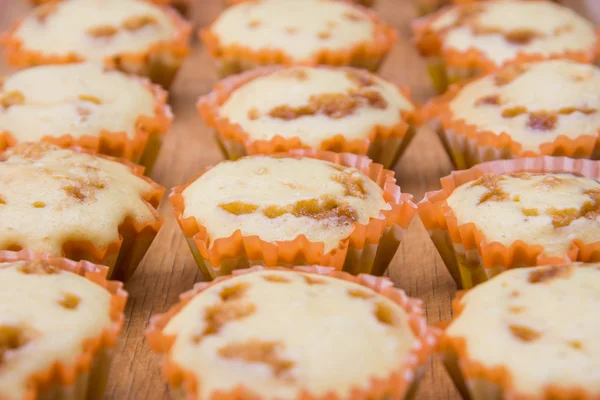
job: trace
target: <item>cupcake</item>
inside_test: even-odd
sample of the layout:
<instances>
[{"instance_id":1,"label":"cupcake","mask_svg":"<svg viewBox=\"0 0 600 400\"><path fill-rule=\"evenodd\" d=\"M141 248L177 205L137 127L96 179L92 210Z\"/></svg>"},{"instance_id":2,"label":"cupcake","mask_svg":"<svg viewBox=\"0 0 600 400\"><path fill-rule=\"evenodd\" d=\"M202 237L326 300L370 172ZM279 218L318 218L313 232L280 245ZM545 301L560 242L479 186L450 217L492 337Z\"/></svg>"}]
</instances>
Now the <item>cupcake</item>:
<instances>
[{"instance_id":1,"label":"cupcake","mask_svg":"<svg viewBox=\"0 0 600 400\"><path fill-rule=\"evenodd\" d=\"M200 269L212 277L230 274L233 270L261 264L266 266L316 264L330 266L355 274L362 273L383 274L391 261L417 207L411 201L412 195L401 194L392 171L384 170L380 164L374 164L367 157L344 153L318 152L311 150L295 150L288 153L280 153L270 156L248 156L232 162L224 162L206 170L197 178L188 184L173 188L170 197L177 218Z\"/></svg>"},{"instance_id":2,"label":"cupcake","mask_svg":"<svg viewBox=\"0 0 600 400\"><path fill-rule=\"evenodd\" d=\"M4 153L0 162L0 250L27 250L47 256L64 257L75 260L86 260L110 267L109 274L114 279L125 280L133 273L161 226L162 220L155 209L162 197L163 188L143 176L140 167L124 164L115 159L87 154L42 143L30 144L25 142Z\"/></svg>"},{"instance_id":3,"label":"cupcake","mask_svg":"<svg viewBox=\"0 0 600 400\"><path fill-rule=\"evenodd\" d=\"M437 13L419 20L413 26L415 44L422 55L428 58L429 64L428 70L435 88L441 92L445 91L449 84L494 71L503 66L528 61L551 59L570 59L585 63L592 63L596 61L600 47L597 32L593 24L566 7L547 1L498 0L473 4L464 4L446 8Z\"/></svg>"},{"instance_id":4,"label":"cupcake","mask_svg":"<svg viewBox=\"0 0 600 400\"><path fill-rule=\"evenodd\" d=\"M538 157L483 163L468 170L455 172L441 180L442 190L427 193L418 206L418 213L453 278L459 287L470 288L508 269L541 265L567 263L576 261L589 262L600 262L600 162L559 157Z\"/></svg>"},{"instance_id":5,"label":"cupcake","mask_svg":"<svg viewBox=\"0 0 600 400\"><path fill-rule=\"evenodd\" d=\"M181 15L185 16L189 16L190 12L191 12L192 0L146 0L161 5L167 5L172 7L178 11ZM30 0L35 5L40 5L51 2L57 0Z\"/></svg>"},{"instance_id":6,"label":"cupcake","mask_svg":"<svg viewBox=\"0 0 600 400\"><path fill-rule=\"evenodd\" d=\"M458 169L467 168L481 162L499 159L545 155L598 159L600 120L600 70L596 66L565 60L552 60L541 62L507 66L495 73L478 79L464 85L452 87L445 95L433 100L423 111L425 118L433 121L445 148Z\"/></svg>"},{"instance_id":7,"label":"cupcake","mask_svg":"<svg viewBox=\"0 0 600 400\"><path fill-rule=\"evenodd\" d=\"M44 399L49 400L70 399L77 400L101 399L108 377L108 373L117 337L122 327L124 318L123 312L127 296L120 283L106 280L106 267L63 259L42 260L33 258L25 252L16 253L1 251L0 256L0 340L2 351L0 377L0 398L5 399Z\"/></svg>"},{"instance_id":8,"label":"cupcake","mask_svg":"<svg viewBox=\"0 0 600 400\"><path fill-rule=\"evenodd\" d=\"M153 350L167 355L163 371L172 391L188 399L326 399L408 399L413 397L417 381L429 360L437 340L437 330L428 329L420 300L410 299L387 279L366 275L353 276L321 267L303 267L292 270L256 267L215 281L196 285L193 290L182 295L180 303L164 314L153 317L146 335Z\"/></svg>"},{"instance_id":9,"label":"cupcake","mask_svg":"<svg viewBox=\"0 0 600 400\"><path fill-rule=\"evenodd\" d=\"M426 15L434 12L445 6L453 4L468 4L485 1L494 1L492 0L416 0L418 11L420 15ZM548 1L561 2L561 0L545 0ZM534 1L539 1L537 0L531 0ZM524 0L522 1L528 1Z\"/></svg>"},{"instance_id":10,"label":"cupcake","mask_svg":"<svg viewBox=\"0 0 600 400\"><path fill-rule=\"evenodd\" d=\"M375 4L375 0L348 0L353 2L354 3L367 7L371 7ZM227 6L229 6L237 4L244 2L255 1L253 0L223 0L224 4Z\"/></svg>"},{"instance_id":11,"label":"cupcake","mask_svg":"<svg viewBox=\"0 0 600 400\"><path fill-rule=\"evenodd\" d=\"M505 399L595 399L600 397L600 362L597 343L600 327L595 321L600 307L600 264L566 264L508 271L457 298L454 304L454 318L446 329L442 345L448 370L464 398L474 400Z\"/></svg>"},{"instance_id":12,"label":"cupcake","mask_svg":"<svg viewBox=\"0 0 600 400\"><path fill-rule=\"evenodd\" d=\"M189 50L187 42L191 31L190 25L171 9L158 6L142 0L61 0L39 6L23 19L15 24L11 30L3 36L3 41L7 62L12 66L24 68L42 64L61 64L85 61L103 62L105 66L138 75L145 76L165 87L169 87Z\"/></svg>"},{"instance_id":13,"label":"cupcake","mask_svg":"<svg viewBox=\"0 0 600 400\"><path fill-rule=\"evenodd\" d=\"M268 154L303 147L340 152L349 152L368 155L372 160L389 168L393 166L416 132L417 112L406 90L401 89L391 83L365 71L347 67L342 68L324 67L297 67L264 67L225 79L216 85L213 92L199 99L198 110L207 124L215 129L220 146L227 158L234 159L250 154Z\"/></svg>"},{"instance_id":14,"label":"cupcake","mask_svg":"<svg viewBox=\"0 0 600 400\"><path fill-rule=\"evenodd\" d=\"M99 64L82 63L78 64L38 66L18 72L4 79L0 86L0 150L24 141L41 141L53 143L62 147L78 146L97 152L126 159L141 164L150 169L158 154L163 134L167 133L172 117L171 111L166 102L166 92L146 80L130 76L118 71L107 71Z\"/></svg>"},{"instance_id":15,"label":"cupcake","mask_svg":"<svg viewBox=\"0 0 600 400\"><path fill-rule=\"evenodd\" d=\"M220 74L224 76L237 73L263 65L276 64L290 65L294 64L311 65L323 64L336 65L347 65L376 71L395 42L396 34L393 28L383 23L371 12L343 1L323 0L258 0L235 5L225 10L212 25L201 31L201 36L213 58L217 61Z\"/></svg>"}]
</instances>

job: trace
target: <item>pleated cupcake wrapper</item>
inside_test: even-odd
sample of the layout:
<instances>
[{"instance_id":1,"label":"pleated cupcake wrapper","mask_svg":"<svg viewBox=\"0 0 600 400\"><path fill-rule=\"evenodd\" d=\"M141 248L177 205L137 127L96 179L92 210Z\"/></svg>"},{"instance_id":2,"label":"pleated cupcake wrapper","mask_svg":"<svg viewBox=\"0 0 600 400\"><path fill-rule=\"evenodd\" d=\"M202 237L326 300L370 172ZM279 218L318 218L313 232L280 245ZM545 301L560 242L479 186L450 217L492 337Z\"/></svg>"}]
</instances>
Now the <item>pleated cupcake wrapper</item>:
<instances>
[{"instance_id":1,"label":"pleated cupcake wrapper","mask_svg":"<svg viewBox=\"0 0 600 400\"><path fill-rule=\"evenodd\" d=\"M317 151L310 149L298 149L285 153L272 154L271 157L308 157L356 168L370 178L382 188L384 199L391 206L391 210L381 210L377 218L371 218L367 224L354 223L350 235L339 242L339 246L325 253L323 242L311 242L303 234L290 241L267 242L254 235L245 237L239 229L229 237L212 240L208 237L206 227L201 225L194 217L184 218L185 206L183 191L197 179L187 184L173 188L169 197L173 205L176 217L199 267L205 275L212 277L231 274L232 270L246 268L253 265L280 266L288 266L310 264L329 266L355 274L362 273L383 274L394 256L404 234L416 211L416 206L411 200L413 195L401 193L400 188L396 185L393 171L385 170L380 164L376 164L366 157L352 154Z\"/></svg>"},{"instance_id":2,"label":"pleated cupcake wrapper","mask_svg":"<svg viewBox=\"0 0 600 400\"><path fill-rule=\"evenodd\" d=\"M43 399L48 400L90 400L101 399L106 385L113 350L116 344L117 337L123 326L124 317L123 313L127 299L127 292L122 289L122 282L107 281L108 268L83 261L76 262L62 258L44 257L25 250L16 252L0 250L0 262L7 262L44 260L54 267L82 276L106 289L112 296L110 302L110 316L112 323L110 327L102 331L100 335L85 340L82 345L82 351L71 364L57 360L49 367L36 372L29 377L31 384L23 400Z\"/></svg>"},{"instance_id":3,"label":"pleated cupcake wrapper","mask_svg":"<svg viewBox=\"0 0 600 400\"><path fill-rule=\"evenodd\" d=\"M149 174L158 155L162 142L162 136L167 133L171 124L173 117L171 110L167 102L167 92L158 86L151 83L148 79L136 76L131 76L132 79L139 80L153 95L155 99L154 116L144 115L138 115L135 124L135 133L133 137L129 137L126 132L115 132L102 130L96 135L85 135L75 136L67 132L57 132L56 134L44 136L40 141L54 144L63 148L81 147L92 152L125 159L141 165L145 167L145 172ZM17 137L11 132L6 130L0 132L0 152L19 143Z\"/></svg>"},{"instance_id":4,"label":"pleated cupcake wrapper","mask_svg":"<svg viewBox=\"0 0 600 400\"><path fill-rule=\"evenodd\" d=\"M593 135L583 134L576 137L570 137L563 135L556 137L553 141L541 144L536 151L526 150L507 133L479 129L476 125L470 124L463 119L455 118L451 109L450 104L463 88L475 80L451 86L446 93L432 100L421 109L421 118L432 122L445 149L457 169L463 169L471 167L482 162L523 157L550 156L566 156L574 158L583 158L600 159L600 131Z\"/></svg>"},{"instance_id":5,"label":"pleated cupcake wrapper","mask_svg":"<svg viewBox=\"0 0 600 400\"><path fill-rule=\"evenodd\" d=\"M127 217L118 225L119 239L102 248L98 247L88 240L71 240L63 243L62 249L63 257L76 260L86 260L93 263L104 265L108 267L108 278L125 281L132 275L148 249L163 223L163 219L156 210L164 193L164 188L150 179L143 175L144 168L125 160L103 155L93 154L95 156L124 164L130 168L133 174L152 185L152 190L142 196L144 201L153 215L153 221L139 222L132 217ZM92 153L83 149L72 149L86 154Z\"/></svg>"},{"instance_id":6,"label":"pleated cupcake wrapper","mask_svg":"<svg viewBox=\"0 0 600 400\"><path fill-rule=\"evenodd\" d=\"M212 92L200 98L197 103L197 109L207 125L215 129L218 143L225 157L233 160L247 155L262 154L270 154L287 151L297 148L309 148L298 136L287 138L277 135L269 140L252 140L240 124L232 122L227 118L220 116L220 108L234 92L255 79L272 74L285 68L281 66L270 66L253 70L227 78L216 84ZM381 164L388 168L393 167L416 133L416 125L420 123L418 111L402 111L399 123L391 126L374 125L364 139L347 140L342 132L324 141L321 145L319 150L355 153L369 156L373 161ZM410 101L410 95L407 89L399 88L404 97ZM358 71L354 68L346 67L346 71ZM418 110L417 104L412 103L416 110ZM323 65L321 68L330 68Z\"/></svg>"},{"instance_id":7,"label":"pleated cupcake wrapper","mask_svg":"<svg viewBox=\"0 0 600 400\"><path fill-rule=\"evenodd\" d=\"M517 64L553 59L567 59L582 63L594 64L600 57L600 29L596 30L596 42L593 47L586 51L565 51L544 55L532 53L519 52L514 58L499 65L493 61L481 50L471 47L465 50L459 50L452 48L444 47L445 32L437 32L431 29L432 24L441 16L452 9L446 8L418 19L412 24L413 40L420 54L429 60L429 74L437 91L443 93L452 84L481 75L491 73L506 65Z\"/></svg>"},{"instance_id":8,"label":"pleated cupcake wrapper","mask_svg":"<svg viewBox=\"0 0 600 400\"><path fill-rule=\"evenodd\" d=\"M340 1L352 2L358 4L365 7L371 7L375 4L375 0L337 0ZM223 4L226 6L230 6L241 3L251 1L256 1L254 0L222 0Z\"/></svg>"},{"instance_id":9,"label":"pleated cupcake wrapper","mask_svg":"<svg viewBox=\"0 0 600 400\"><path fill-rule=\"evenodd\" d=\"M167 7L160 7L167 14L175 26L176 32L172 39L157 42L151 45L143 51L123 53L104 58L104 63L106 67L120 70L124 72L147 77L154 82L168 89L189 51L189 39L192 30L191 25L187 22L175 11ZM0 43L5 47L5 59L10 66L21 68L26 68L38 65L75 63L85 61L84 57L75 53L59 54L45 53L41 51L27 49L21 39L16 36L16 32L23 20L21 19L15 23L9 31L0 37Z\"/></svg>"},{"instance_id":10,"label":"pleated cupcake wrapper","mask_svg":"<svg viewBox=\"0 0 600 400\"><path fill-rule=\"evenodd\" d=\"M329 393L325 396L317 396L307 391L300 393L296 398L306 400L327 398L333 400L346 398L351 399L410 399L414 394L415 385L429 359L435 350L440 332L434 328L428 328L421 300L410 298L402 291L394 288L390 279L362 274L356 276L330 268L318 266L299 266L293 268L293 271L318 274L356 283L369 288L391 300L404 309L408 316L408 325L417 339L406 358L399 363L397 370L392 371L387 378L371 378L369 384L366 388L357 387L352 389L350 395L345 397L335 393ZM163 365L163 373L169 384L180 397L191 400L196 398L201 384L192 372L185 370L174 361L169 354L175 340L175 336L164 334L163 330L170 320L182 310L194 297L210 287L239 275L265 270L290 270L286 268L277 267L272 268L255 267L248 269L234 271L232 275L220 277L211 282L197 283L193 289L180 295L180 302L163 314L153 316L145 335L153 350L157 353L166 355ZM243 386L238 386L226 393L220 393L219 399L260 399Z\"/></svg>"},{"instance_id":11,"label":"pleated cupcake wrapper","mask_svg":"<svg viewBox=\"0 0 600 400\"><path fill-rule=\"evenodd\" d=\"M543 388L540 394L535 395L522 393L512 385L511 374L507 366L503 365L490 366L473 359L468 352L468 345L464 337L452 337L445 333L439 341L439 350L442 354L444 365L463 399L472 400L512 399L517 400L544 400L548 399L565 400L571 399L592 400L599 398L597 392L593 393L582 387L562 387L558 385L549 385ZM458 319L465 306L460 301L468 291L459 291L453 302L453 320Z\"/></svg>"},{"instance_id":12,"label":"pleated cupcake wrapper","mask_svg":"<svg viewBox=\"0 0 600 400\"><path fill-rule=\"evenodd\" d=\"M590 262L600 262L600 242L585 244L578 240L573 241L567 253L562 257L551 257L544 255L544 246L537 244L528 244L520 240L516 241L509 246L496 242L489 242L474 223L459 225L455 215L447 203L447 199L457 187L477 179L487 173L502 174L515 172L548 173L572 173L595 179L600 179L600 162L562 157L544 157L496 161L484 163L463 171L457 171L441 179L442 190L426 193L424 198L418 205L418 213L424 225L458 287L468 289L508 269L549 264L559 264L577 261Z\"/></svg>"},{"instance_id":13,"label":"pleated cupcake wrapper","mask_svg":"<svg viewBox=\"0 0 600 400\"><path fill-rule=\"evenodd\" d=\"M217 62L221 77L235 74L261 66L277 64L290 65L302 65L313 66L322 64L337 66L350 66L367 69L376 72L396 41L397 34L394 28L380 21L373 12L361 6L351 5L359 13L370 19L375 26L372 40L353 45L347 49L335 50L319 50L307 59L299 60L295 59L286 53L285 49L263 49L257 50L241 45L222 45L220 38L212 31L210 26L200 31L200 37L208 49L210 54Z\"/></svg>"}]
</instances>

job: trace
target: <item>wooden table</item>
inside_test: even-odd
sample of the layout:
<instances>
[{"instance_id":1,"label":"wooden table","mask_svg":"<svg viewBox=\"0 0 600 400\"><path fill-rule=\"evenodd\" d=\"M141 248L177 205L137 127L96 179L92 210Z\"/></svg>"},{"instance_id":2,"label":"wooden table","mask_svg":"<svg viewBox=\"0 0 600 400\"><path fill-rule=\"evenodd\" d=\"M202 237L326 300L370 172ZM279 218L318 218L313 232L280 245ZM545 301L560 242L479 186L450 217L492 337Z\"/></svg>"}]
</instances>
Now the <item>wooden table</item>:
<instances>
[{"instance_id":1,"label":"wooden table","mask_svg":"<svg viewBox=\"0 0 600 400\"><path fill-rule=\"evenodd\" d=\"M143 334L151 315L165 311L176 302L180 293L190 289L194 283L203 279L195 264L174 218L170 204L165 197L159 209L165 219L165 223L144 260L126 287L130 295L126 310L127 319L119 342L105 399L168 399L168 388L161 376L159 358L151 353ZM210 91L217 78L215 69L206 51L194 36L192 52L181 71L173 88L170 101L175 115L174 124L165 141L151 178L167 188L189 181L205 166L219 162L222 158L210 132L203 124L195 110L197 97ZM390 267L390 275L396 285L412 296L424 300L429 323L451 318L450 304L456 288L419 219L415 217L399 250ZM434 94L425 73L425 65L411 45L409 23L416 16L411 0L378 0L376 11L399 30L399 40L380 72L383 76L410 88L416 102L425 102ZM422 128L396 168L398 181L403 191L414 195L417 202L425 192L439 188L439 178L451 172L451 164L436 136L428 128ZM417 399L460 399L439 360L432 359L419 391ZM29 6L25 0L0 0L0 30L5 31L17 18L28 12ZM220 0L197 0L192 16L196 27L209 24L222 9ZM570 0L568 5L595 21L600 21L600 1L593 0ZM0 64L0 75L9 72L5 64Z\"/></svg>"}]
</instances>

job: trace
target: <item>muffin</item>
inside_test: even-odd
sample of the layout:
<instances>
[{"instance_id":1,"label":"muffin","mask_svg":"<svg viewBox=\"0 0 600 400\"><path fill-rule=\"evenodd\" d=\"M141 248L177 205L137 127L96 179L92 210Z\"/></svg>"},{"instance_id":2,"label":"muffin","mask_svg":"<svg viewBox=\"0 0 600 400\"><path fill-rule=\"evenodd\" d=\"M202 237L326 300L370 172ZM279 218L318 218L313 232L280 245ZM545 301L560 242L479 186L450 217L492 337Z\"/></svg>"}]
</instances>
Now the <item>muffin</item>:
<instances>
[{"instance_id":1,"label":"muffin","mask_svg":"<svg viewBox=\"0 0 600 400\"><path fill-rule=\"evenodd\" d=\"M181 301L165 314L154 316L146 335L155 352L167 354L163 372L174 392L186 398L286 399L313 398L342 399L408 399L414 396L416 383L434 349L437 339L437 330L427 329L421 301L409 298L388 280L368 275L353 276L320 267L305 267L292 270L257 267L210 283L199 284L191 291L181 296Z\"/></svg>"},{"instance_id":2,"label":"muffin","mask_svg":"<svg viewBox=\"0 0 600 400\"><path fill-rule=\"evenodd\" d=\"M419 204L419 214L441 256L459 287L469 288L490 278L507 269L578 261L587 262L600 262L600 162L585 160L575 160L563 157L538 157L484 163L465 171L455 172L441 180L442 190L426 193L425 197Z\"/></svg>"},{"instance_id":3,"label":"muffin","mask_svg":"<svg viewBox=\"0 0 600 400\"><path fill-rule=\"evenodd\" d=\"M295 150L288 153L280 153L269 156L247 156L236 161L224 162L204 171L199 177L185 185L173 188L170 197L176 216L200 269L212 277L229 274L233 270L261 264L266 266L316 264L330 266L355 274L362 273L383 274L391 261L417 207L411 201L412 195L401 194L392 171L384 170L380 164L374 164L367 157L344 153L318 152L311 150Z\"/></svg>"},{"instance_id":4,"label":"muffin","mask_svg":"<svg viewBox=\"0 0 600 400\"><path fill-rule=\"evenodd\" d=\"M42 64L61 64L85 61L100 62L106 66L134 74L149 77L152 81L166 87L170 85L189 50L188 39L192 28L172 9L158 6L142 0L62 0L42 5L36 8L27 16L16 24L3 38L6 60L12 66L24 68Z\"/></svg>"},{"instance_id":5,"label":"muffin","mask_svg":"<svg viewBox=\"0 0 600 400\"><path fill-rule=\"evenodd\" d=\"M447 368L464 397L473 400L504 399L594 399L600 397L600 361L597 340L600 329L595 321L600 304L598 293L600 289L600 264L566 264L508 271L457 298L454 305L454 319L447 328L442 342Z\"/></svg>"},{"instance_id":6,"label":"muffin","mask_svg":"<svg viewBox=\"0 0 600 400\"><path fill-rule=\"evenodd\" d=\"M582 64L567 60L551 60L541 62L507 66L496 73L483 77L461 86L454 86L443 96L434 100L423 109L423 116L433 122L446 149L458 169L466 168L485 161L544 155L600 159L598 135L600 128L600 69L592 65Z\"/></svg>"},{"instance_id":7,"label":"muffin","mask_svg":"<svg viewBox=\"0 0 600 400\"><path fill-rule=\"evenodd\" d=\"M57 400L62 399L85 400L101 399L107 381L113 350L124 319L123 311L127 297L121 283L106 280L107 268L86 262L77 263L66 259L36 260L24 252L16 253L1 251L0 256L0 340L2 347L2 368L0 372L0 398L5 399L38 399Z\"/></svg>"},{"instance_id":8,"label":"muffin","mask_svg":"<svg viewBox=\"0 0 600 400\"><path fill-rule=\"evenodd\" d=\"M465 4L448 7L430 16L418 20L413 26L415 44L422 55L426 57L429 63L428 70L435 88L441 92L445 91L449 84L494 71L503 66L510 64L549 59L570 59L585 63L592 63L597 60L600 47L597 32L593 24L566 7L549 1L541 1L500 0L473 4Z\"/></svg>"},{"instance_id":9,"label":"muffin","mask_svg":"<svg viewBox=\"0 0 600 400\"><path fill-rule=\"evenodd\" d=\"M160 5L169 5L178 11L181 15L185 16L189 16L190 12L191 12L192 0L147 0ZM35 5L40 5L51 2L57 0L29 0Z\"/></svg>"},{"instance_id":10,"label":"muffin","mask_svg":"<svg viewBox=\"0 0 600 400\"><path fill-rule=\"evenodd\" d=\"M382 22L372 13L365 9L342 1L324 0L259 0L235 5L224 10L214 23L201 31L200 35L210 53L217 63L220 74L224 76L237 73L263 65L276 64L290 65L294 64L311 65L323 64L334 65L347 65L376 71L396 40L395 30Z\"/></svg>"},{"instance_id":11,"label":"muffin","mask_svg":"<svg viewBox=\"0 0 600 400\"><path fill-rule=\"evenodd\" d=\"M104 70L101 65L88 63L53 65L34 67L18 72L4 79L0 86L0 150L24 141L41 141L53 143L62 147L78 146L97 152L126 159L143 165L149 170L157 157L162 140L162 135L167 133L172 117L170 108L166 103L166 92L144 79L127 75L121 72Z\"/></svg>"},{"instance_id":12,"label":"muffin","mask_svg":"<svg viewBox=\"0 0 600 400\"><path fill-rule=\"evenodd\" d=\"M434 12L445 6L453 4L467 4L485 1L492 1L490 0L416 0L417 6L418 11L420 15L426 15ZM558 3L562 0L545 0L548 1L553 1ZM532 0L537 1L539 0Z\"/></svg>"},{"instance_id":13,"label":"muffin","mask_svg":"<svg viewBox=\"0 0 600 400\"><path fill-rule=\"evenodd\" d=\"M392 167L410 142L416 132L417 110L406 91L368 72L348 67L276 67L261 68L228 78L217 84L211 93L199 99L198 108L206 124L216 130L216 137L225 156L230 159L257 153L269 154L296 148L309 147L314 149L363 154L388 168Z\"/></svg>"},{"instance_id":14,"label":"muffin","mask_svg":"<svg viewBox=\"0 0 600 400\"><path fill-rule=\"evenodd\" d=\"M162 220L155 209L162 197L163 188L142 175L140 167L124 164L115 159L88 154L43 143L23 143L2 154L0 165L0 250L28 250L42 255L89 261L108 266L110 270L108 275L114 279L125 280L133 273L161 226Z\"/></svg>"},{"instance_id":15,"label":"muffin","mask_svg":"<svg viewBox=\"0 0 600 400\"><path fill-rule=\"evenodd\" d=\"M371 7L375 4L375 0L349 0L354 3L367 7ZM223 1L226 6L229 6L249 1L255 1L253 0L223 0Z\"/></svg>"}]
</instances>

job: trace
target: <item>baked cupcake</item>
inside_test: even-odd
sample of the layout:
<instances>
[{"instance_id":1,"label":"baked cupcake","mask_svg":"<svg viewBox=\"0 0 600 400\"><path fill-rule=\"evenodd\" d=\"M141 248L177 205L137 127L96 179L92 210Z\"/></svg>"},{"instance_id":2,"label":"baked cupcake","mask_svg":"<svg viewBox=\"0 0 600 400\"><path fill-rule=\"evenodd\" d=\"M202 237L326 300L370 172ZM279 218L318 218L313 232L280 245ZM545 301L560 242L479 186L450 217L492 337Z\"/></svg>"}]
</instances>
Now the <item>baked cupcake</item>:
<instances>
[{"instance_id":1,"label":"baked cupcake","mask_svg":"<svg viewBox=\"0 0 600 400\"><path fill-rule=\"evenodd\" d=\"M192 28L179 14L171 9L159 6L143 0L60 0L39 6L23 19L15 24L11 30L4 35L5 57L10 65L23 68L43 64L61 64L85 61L103 62L105 66L138 75L146 76L165 87L170 85L189 50L188 39Z\"/></svg>"},{"instance_id":2,"label":"baked cupcake","mask_svg":"<svg viewBox=\"0 0 600 400\"><path fill-rule=\"evenodd\" d=\"M450 89L446 95L432 101L423 111L424 117L434 122L444 146L458 169L466 168L485 161L528 156L549 155L565 155L570 157L598 159L600 120L600 69L594 66L566 60L553 60L544 62L506 66L496 73Z\"/></svg>"},{"instance_id":3,"label":"baked cupcake","mask_svg":"<svg viewBox=\"0 0 600 400\"><path fill-rule=\"evenodd\" d=\"M191 12L192 0L147 0L156 4L170 6L177 10L181 15L185 16L189 16L190 12ZM40 5L51 2L57 0L30 0L35 5Z\"/></svg>"},{"instance_id":4,"label":"baked cupcake","mask_svg":"<svg viewBox=\"0 0 600 400\"><path fill-rule=\"evenodd\" d=\"M453 4L468 4L485 1L494 1L492 0L416 0L418 11L420 15L426 15L434 12L445 6ZM558 3L562 0L545 0L548 1L553 1ZM537 0L531 0L534 1L539 1ZM527 1L529 0L522 0Z\"/></svg>"},{"instance_id":5,"label":"baked cupcake","mask_svg":"<svg viewBox=\"0 0 600 400\"><path fill-rule=\"evenodd\" d=\"M225 156L230 159L236 159L242 156L260 153L267 154L303 147L368 155L372 160L388 168L393 166L416 133L417 113L407 91L399 88L393 84L365 71L352 68L314 67L297 67L264 67L225 79L216 85L213 92L199 99L198 108L205 122L216 130L216 137Z\"/></svg>"},{"instance_id":6,"label":"baked cupcake","mask_svg":"<svg viewBox=\"0 0 600 400\"><path fill-rule=\"evenodd\" d=\"M437 331L427 328L421 301L408 298L387 279L366 275L353 276L321 267L267 269L256 267L209 283L197 284L193 290L182 295L181 302L164 314L153 317L146 335L151 346L157 353L166 353L164 372L173 392L189 399L201 398L272 399L406 399L413 397L417 381L436 345Z\"/></svg>"},{"instance_id":7,"label":"baked cupcake","mask_svg":"<svg viewBox=\"0 0 600 400\"><path fill-rule=\"evenodd\" d=\"M213 58L217 61L220 74L224 76L237 73L263 65L276 64L290 65L294 64L311 65L324 64L340 66L347 65L376 71L395 42L396 34L394 29L380 21L375 15L364 8L355 6L344 1L324 0L259 0L237 4L226 9L211 26L201 31L201 36Z\"/></svg>"},{"instance_id":8,"label":"baked cupcake","mask_svg":"<svg viewBox=\"0 0 600 400\"><path fill-rule=\"evenodd\" d=\"M454 304L454 318L446 330L442 345L448 370L464 398L475 400L502 399L594 399L600 397L600 365L597 341L600 329L595 321L600 307L600 264L569 264L508 271L457 298Z\"/></svg>"},{"instance_id":9,"label":"baked cupcake","mask_svg":"<svg viewBox=\"0 0 600 400\"><path fill-rule=\"evenodd\" d=\"M104 70L101 65L88 63L63 65L52 65L33 67L16 73L4 79L0 86L0 150L24 141L45 141L64 147L78 146L97 152L126 159L144 165L147 169L151 168L158 154L162 140L162 135L167 133L172 117L171 111L166 102L166 92L145 80L116 71Z\"/></svg>"},{"instance_id":10,"label":"baked cupcake","mask_svg":"<svg viewBox=\"0 0 600 400\"><path fill-rule=\"evenodd\" d=\"M413 25L414 39L419 52L429 60L428 70L435 88L441 92L445 91L449 84L494 71L505 65L549 59L570 59L584 63L592 63L597 60L600 47L597 32L593 24L566 7L549 1L498 0L471 4L464 4L446 8L430 16L420 19Z\"/></svg>"},{"instance_id":11,"label":"baked cupcake","mask_svg":"<svg viewBox=\"0 0 600 400\"><path fill-rule=\"evenodd\" d=\"M84 262L78 263L64 259L36 260L24 252L16 253L2 251L0 256L0 340L2 351L0 375L0 398L5 399L39 399L56 400L63 399L84 400L101 399L107 381L113 350L124 319L123 311L127 297L121 283L106 280L107 268Z\"/></svg>"},{"instance_id":12,"label":"baked cupcake","mask_svg":"<svg viewBox=\"0 0 600 400\"><path fill-rule=\"evenodd\" d=\"M375 4L375 0L349 0L354 3L367 7L371 7ZM255 0L223 0L224 4L227 6L238 4L244 2L253 1Z\"/></svg>"},{"instance_id":13,"label":"baked cupcake","mask_svg":"<svg viewBox=\"0 0 600 400\"><path fill-rule=\"evenodd\" d=\"M442 190L427 193L418 206L419 215L453 278L459 287L469 288L494 276L507 269L578 261L587 262L600 262L600 162L559 157L540 157L483 163L468 170L455 172L441 180Z\"/></svg>"},{"instance_id":14,"label":"baked cupcake","mask_svg":"<svg viewBox=\"0 0 600 400\"><path fill-rule=\"evenodd\" d=\"M269 156L248 156L232 162L224 162L206 170L197 178L188 184L173 188L170 197L178 222L184 233L198 265L204 273L212 277L230 274L233 270L261 264L266 266L315 264L329 266L355 274L362 273L383 274L391 261L416 209L409 194L401 194L400 189L395 183L394 173L364 157L346 153L317 152L313 150L294 150L289 153L280 153Z\"/></svg>"},{"instance_id":15,"label":"baked cupcake","mask_svg":"<svg viewBox=\"0 0 600 400\"><path fill-rule=\"evenodd\" d=\"M133 273L161 226L162 220L155 209L165 189L142 175L141 167L124 164L115 159L87 154L42 143L30 144L25 142L4 153L0 165L0 250L27 250L43 255L89 261L110 267L109 276L115 279L125 280Z\"/></svg>"}]
</instances>

